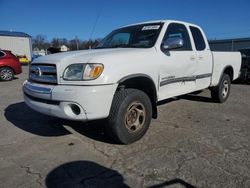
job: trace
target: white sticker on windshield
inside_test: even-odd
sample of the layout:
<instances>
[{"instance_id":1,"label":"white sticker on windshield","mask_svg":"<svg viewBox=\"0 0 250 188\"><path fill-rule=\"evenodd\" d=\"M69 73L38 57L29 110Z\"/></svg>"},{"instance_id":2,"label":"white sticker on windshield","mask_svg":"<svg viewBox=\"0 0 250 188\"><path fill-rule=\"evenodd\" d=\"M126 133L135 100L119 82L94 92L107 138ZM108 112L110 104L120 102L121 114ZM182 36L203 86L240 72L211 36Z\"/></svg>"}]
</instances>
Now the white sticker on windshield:
<instances>
[{"instance_id":1,"label":"white sticker on windshield","mask_svg":"<svg viewBox=\"0 0 250 188\"><path fill-rule=\"evenodd\" d=\"M148 25L150 26L145 26L141 29L144 30L158 30L160 27L160 25Z\"/></svg>"}]
</instances>

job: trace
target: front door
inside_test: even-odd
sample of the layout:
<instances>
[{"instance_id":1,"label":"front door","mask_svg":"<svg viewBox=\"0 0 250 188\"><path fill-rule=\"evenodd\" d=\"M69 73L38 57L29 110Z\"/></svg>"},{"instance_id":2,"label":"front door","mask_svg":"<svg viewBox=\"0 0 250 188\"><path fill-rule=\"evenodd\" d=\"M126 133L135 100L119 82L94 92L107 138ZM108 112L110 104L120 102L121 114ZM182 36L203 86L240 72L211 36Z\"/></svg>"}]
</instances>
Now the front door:
<instances>
[{"instance_id":1,"label":"front door","mask_svg":"<svg viewBox=\"0 0 250 188\"><path fill-rule=\"evenodd\" d=\"M174 37L174 38L178 37L183 40L183 45L181 48L169 50L164 50L162 47L161 59L161 65L159 75L159 101L167 98L184 94L194 91L195 87L195 74L197 67L197 61L195 52L193 52L190 38L189 33L185 25L177 23L171 23L167 28L163 41L165 41L169 38Z\"/></svg>"}]
</instances>

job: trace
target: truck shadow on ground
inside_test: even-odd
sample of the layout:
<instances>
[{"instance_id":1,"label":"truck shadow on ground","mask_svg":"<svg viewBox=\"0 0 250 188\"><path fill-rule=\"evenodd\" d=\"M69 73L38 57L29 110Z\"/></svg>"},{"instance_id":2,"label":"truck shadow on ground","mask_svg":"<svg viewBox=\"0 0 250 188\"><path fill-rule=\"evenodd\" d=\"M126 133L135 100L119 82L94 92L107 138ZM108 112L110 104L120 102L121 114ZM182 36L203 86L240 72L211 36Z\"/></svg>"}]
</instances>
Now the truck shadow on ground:
<instances>
[{"instance_id":1,"label":"truck shadow on ground","mask_svg":"<svg viewBox=\"0 0 250 188\"><path fill-rule=\"evenodd\" d=\"M61 126L61 122L56 118L51 117L43 115L34 111L27 106L24 102L19 102L21 103L17 103L9 105L5 110L4 114L7 120L17 127L27 132L29 132L36 135L48 137L53 136L62 136L68 134L69 134L69 132Z\"/></svg>"},{"instance_id":2,"label":"truck shadow on ground","mask_svg":"<svg viewBox=\"0 0 250 188\"><path fill-rule=\"evenodd\" d=\"M210 103L215 103L212 99L211 97L207 97L193 94L186 94L188 95L183 95L178 97L179 99L183 99L186 100L199 102Z\"/></svg>"},{"instance_id":3,"label":"truck shadow on ground","mask_svg":"<svg viewBox=\"0 0 250 188\"><path fill-rule=\"evenodd\" d=\"M158 101L158 105L164 105L171 102L177 101L182 99L185 100L200 102L209 103L215 103L212 99L211 97L203 96L195 94L185 94L187 95L183 95L168 99L160 101L159 103Z\"/></svg>"},{"instance_id":4,"label":"truck shadow on ground","mask_svg":"<svg viewBox=\"0 0 250 188\"><path fill-rule=\"evenodd\" d=\"M63 135L71 134L71 132L64 128L65 125L70 127L82 135L92 139L107 143L115 144L108 136L105 132L104 120L94 121L86 123L82 122L69 121L44 115L36 112L27 106L23 101L19 103L11 104L5 110L4 114L7 120L20 129L29 133L41 136L48 137L65 136Z\"/></svg>"},{"instance_id":5,"label":"truck shadow on ground","mask_svg":"<svg viewBox=\"0 0 250 188\"><path fill-rule=\"evenodd\" d=\"M99 188L111 187L128 188L129 186L124 182L125 180L123 176L117 171L100 165L94 162L90 161L84 161L75 161L66 163L59 166L54 169L46 176L45 183L47 188L62 187L68 188L73 187L94 187L92 188L101 187ZM195 188L194 186L188 183L181 179L176 178L172 180L167 181L154 185L148 186L148 188L154 188L173 187L173 185L178 185L187 188Z\"/></svg>"},{"instance_id":6,"label":"truck shadow on ground","mask_svg":"<svg viewBox=\"0 0 250 188\"><path fill-rule=\"evenodd\" d=\"M74 130L82 135L92 139L98 141L110 144L116 144L117 146L117 143L112 140L108 135L105 129L105 120L99 120L87 122L82 122L70 121L64 120L62 124L70 127Z\"/></svg>"},{"instance_id":7,"label":"truck shadow on ground","mask_svg":"<svg viewBox=\"0 0 250 188\"><path fill-rule=\"evenodd\" d=\"M231 83L234 85L250 85L250 81L244 81L236 80Z\"/></svg>"},{"instance_id":8,"label":"truck shadow on ground","mask_svg":"<svg viewBox=\"0 0 250 188\"><path fill-rule=\"evenodd\" d=\"M12 104L7 107L4 114L7 120L17 127L27 132L37 135L47 137L54 136L63 136L72 133L63 126L68 126L80 134L94 140L100 141L106 143L113 144L117 144L111 140L105 130L105 120L101 120L88 122L80 122L64 120L57 118L44 115L36 112L28 107L24 102L19 102L21 103ZM213 102L211 98L197 95L188 94L174 98L169 99L159 102L158 105L162 105L182 99L187 100L202 102Z\"/></svg>"},{"instance_id":9,"label":"truck shadow on ground","mask_svg":"<svg viewBox=\"0 0 250 188\"><path fill-rule=\"evenodd\" d=\"M105 130L105 120L102 120L87 122L86 123L82 122L70 121L48 116L36 112L28 107L23 101L19 103L11 104L5 110L4 114L7 120L17 127L27 132L37 135L47 137L63 136L64 135L71 134L71 132L64 128L65 125L70 127L78 133L91 139L111 144L116 144L108 135ZM181 96L174 98L169 99L159 102L158 106L161 105L176 101L181 99L202 102L212 102L211 98L195 95L187 95Z\"/></svg>"}]
</instances>

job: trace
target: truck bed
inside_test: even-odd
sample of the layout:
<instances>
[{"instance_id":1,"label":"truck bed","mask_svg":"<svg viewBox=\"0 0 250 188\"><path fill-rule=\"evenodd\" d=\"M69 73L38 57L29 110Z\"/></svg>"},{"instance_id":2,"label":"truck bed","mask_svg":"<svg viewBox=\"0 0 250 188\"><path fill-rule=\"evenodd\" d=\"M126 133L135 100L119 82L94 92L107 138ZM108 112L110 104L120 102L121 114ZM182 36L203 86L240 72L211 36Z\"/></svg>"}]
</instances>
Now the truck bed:
<instances>
[{"instance_id":1,"label":"truck bed","mask_svg":"<svg viewBox=\"0 0 250 188\"><path fill-rule=\"evenodd\" d=\"M211 86L215 86L218 85L221 76L221 72L228 67L232 67L233 71L233 80L237 79L239 77L241 64L241 56L240 52L224 52L212 51L213 61L213 66L212 77Z\"/></svg>"}]
</instances>

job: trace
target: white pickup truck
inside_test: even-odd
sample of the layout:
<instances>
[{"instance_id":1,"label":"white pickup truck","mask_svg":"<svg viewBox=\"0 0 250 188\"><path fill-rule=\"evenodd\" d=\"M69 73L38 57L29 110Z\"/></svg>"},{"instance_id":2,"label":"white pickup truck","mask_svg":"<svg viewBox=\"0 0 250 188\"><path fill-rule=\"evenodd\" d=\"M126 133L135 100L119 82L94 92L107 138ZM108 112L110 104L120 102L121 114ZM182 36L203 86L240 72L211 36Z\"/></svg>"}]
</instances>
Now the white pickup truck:
<instances>
[{"instance_id":1,"label":"white pickup truck","mask_svg":"<svg viewBox=\"0 0 250 188\"><path fill-rule=\"evenodd\" d=\"M54 54L35 59L30 66L29 79L23 83L24 98L27 105L36 111L52 116L71 120L88 121L98 119L103 119L108 133L117 141L124 144L129 144L139 139L146 133L152 118L157 118L157 105L159 101L169 98L209 88L214 101L221 103L227 100L229 95L231 82L238 78L241 64L241 56L239 52L211 52L205 34L199 26L184 22L168 20L160 20L130 25L115 30L105 37L95 49Z\"/></svg>"}]
</instances>

